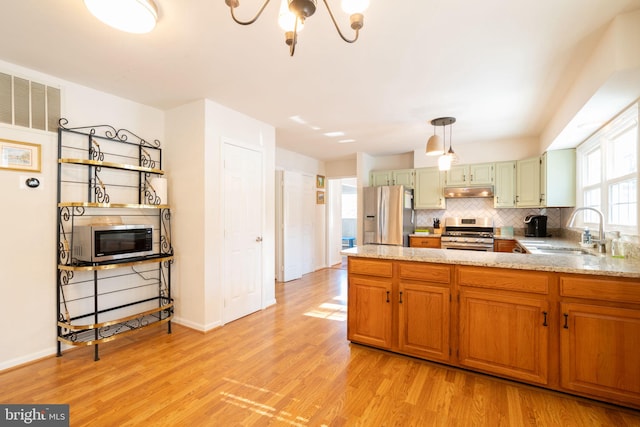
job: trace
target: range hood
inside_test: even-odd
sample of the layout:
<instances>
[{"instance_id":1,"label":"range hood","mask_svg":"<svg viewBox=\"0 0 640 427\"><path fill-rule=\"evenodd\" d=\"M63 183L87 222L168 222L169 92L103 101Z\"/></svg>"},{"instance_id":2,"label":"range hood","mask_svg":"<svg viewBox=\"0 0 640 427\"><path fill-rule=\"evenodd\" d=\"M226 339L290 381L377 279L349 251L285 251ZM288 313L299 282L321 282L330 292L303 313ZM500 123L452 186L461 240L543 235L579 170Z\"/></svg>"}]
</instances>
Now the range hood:
<instances>
[{"instance_id":1,"label":"range hood","mask_svg":"<svg viewBox=\"0 0 640 427\"><path fill-rule=\"evenodd\" d=\"M493 186L479 186L475 187L444 187L444 194L445 198L489 198L494 196L494 191Z\"/></svg>"}]
</instances>

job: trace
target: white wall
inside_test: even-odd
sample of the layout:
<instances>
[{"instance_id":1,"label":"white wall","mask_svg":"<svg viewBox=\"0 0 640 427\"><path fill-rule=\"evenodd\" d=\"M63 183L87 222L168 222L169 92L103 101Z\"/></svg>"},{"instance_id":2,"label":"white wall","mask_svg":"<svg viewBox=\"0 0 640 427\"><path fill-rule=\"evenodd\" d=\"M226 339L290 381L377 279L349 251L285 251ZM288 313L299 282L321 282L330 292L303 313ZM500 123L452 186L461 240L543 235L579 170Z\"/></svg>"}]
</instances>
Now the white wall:
<instances>
[{"instance_id":1,"label":"white wall","mask_svg":"<svg viewBox=\"0 0 640 427\"><path fill-rule=\"evenodd\" d=\"M8 126L0 125L0 138L42 144L42 172L37 174L4 170L0 170L0 197L2 201L0 212L0 222L3 226L2 243L0 247L0 291L3 298L3 314L9 322L8 326L0 329L0 370L56 353L56 339L56 214L57 134ZM164 144L164 115L162 111L5 62L0 61L0 71L49 85L61 88L62 116L69 119L68 127L109 124L119 128L126 128L146 139L158 139ZM26 176L36 176L41 182L39 189L24 189L21 184Z\"/></svg>"},{"instance_id":2,"label":"white wall","mask_svg":"<svg viewBox=\"0 0 640 427\"><path fill-rule=\"evenodd\" d=\"M219 268L215 258L207 264L205 258L205 238L207 223L205 216L205 148L204 144L205 134L205 124L204 101L200 100L168 111L166 115L166 137L174 142L165 149L164 156L165 167L167 171L169 200L172 207L172 236L175 255L175 262L173 266L174 280L176 284L173 294L175 301L175 321L195 329L204 330L205 306L204 286L207 268L214 271Z\"/></svg>"},{"instance_id":3,"label":"white wall","mask_svg":"<svg viewBox=\"0 0 640 427\"><path fill-rule=\"evenodd\" d=\"M414 168L414 152L405 153L394 155L371 157L371 170L382 170L405 169L410 169Z\"/></svg>"},{"instance_id":4,"label":"white wall","mask_svg":"<svg viewBox=\"0 0 640 427\"><path fill-rule=\"evenodd\" d=\"M275 234L274 185L275 163L275 131L273 127L209 100L199 100L167 112L167 134L176 144L167 149L167 166L172 172L171 203L177 206L174 216L174 244L180 267L176 269L177 281L181 284L177 294L176 321L196 329L206 331L222 324L222 306L224 286L222 272L224 231L223 216L224 209L221 184L223 180L222 157L223 142L227 140L255 146L263 152L265 200L256 200L256 208L263 209L263 287L262 307L275 304Z\"/></svg>"},{"instance_id":5,"label":"white wall","mask_svg":"<svg viewBox=\"0 0 640 427\"><path fill-rule=\"evenodd\" d=\"M352 177L356 176L357 172L357 162L355 156L351 159L344 159L332 161L325 164L327 178L343 178Z\"/></svg>"},{"instance_id":6,"label":"white wall","mask_svg":"<svg viewBox=\"0 0 640 427\"><path fill-rule=\"evenodd\" d=\"M581 69L577 71L572 85L542 133L540 139L541 150L574 147L583 141L600 126L611 119L640 97L640 23L640 9L616 17L606 29L594 50Z\"/></svg>"}]
</instances>

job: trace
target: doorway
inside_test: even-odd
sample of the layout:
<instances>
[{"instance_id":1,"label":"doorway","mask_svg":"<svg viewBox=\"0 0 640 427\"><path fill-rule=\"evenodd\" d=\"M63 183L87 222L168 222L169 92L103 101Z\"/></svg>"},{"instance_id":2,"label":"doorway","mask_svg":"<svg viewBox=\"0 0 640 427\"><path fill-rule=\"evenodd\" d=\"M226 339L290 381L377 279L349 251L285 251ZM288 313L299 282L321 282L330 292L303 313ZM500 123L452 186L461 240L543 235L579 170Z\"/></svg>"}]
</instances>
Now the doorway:
<instances>
[{"instance_id":1,"label":"doorway","mask_svg":"<svg viewBox=\"0 0 640 427\"><path fill-rule=\"evenodd\" d=\"M340 253L343 249L357 246L357 180L354 176L353 178L340 178L328 180L328 189L327 228L328 254L327 258L329 266L334 266L343 263L343 257Z\"/></svg>"}]
</instances>

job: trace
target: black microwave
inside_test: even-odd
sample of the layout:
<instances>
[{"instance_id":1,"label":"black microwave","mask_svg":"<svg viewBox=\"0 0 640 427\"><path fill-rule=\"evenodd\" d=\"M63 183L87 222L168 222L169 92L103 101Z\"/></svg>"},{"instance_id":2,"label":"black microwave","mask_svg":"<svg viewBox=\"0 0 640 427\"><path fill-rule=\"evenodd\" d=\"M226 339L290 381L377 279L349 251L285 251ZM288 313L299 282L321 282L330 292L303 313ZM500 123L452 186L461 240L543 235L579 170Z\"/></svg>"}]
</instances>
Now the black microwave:
<instances>
[{"instance_id":1,"label":"black microwave","mask_svg":"<svg viewBox=\"0 0 640 427\"><path fill-rule=\"evenodd\" d=\"M73 227L73 258L79 261L90 262L100 262L113 261L147 256L154 254L153 247L154 225L142 225L120 224L118 225L82 225Z\"/></svg>"}]
</instances>

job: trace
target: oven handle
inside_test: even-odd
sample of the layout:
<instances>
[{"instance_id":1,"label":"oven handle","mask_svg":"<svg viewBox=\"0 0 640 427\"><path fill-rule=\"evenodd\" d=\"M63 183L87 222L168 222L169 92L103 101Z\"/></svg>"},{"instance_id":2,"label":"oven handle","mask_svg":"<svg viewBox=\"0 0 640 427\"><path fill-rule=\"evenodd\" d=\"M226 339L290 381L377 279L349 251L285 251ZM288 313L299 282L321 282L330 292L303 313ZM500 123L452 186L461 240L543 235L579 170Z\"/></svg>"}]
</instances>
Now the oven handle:
<instances>
[{"instance_id":1,"label":"oven handle","mask_svg":"<svg viewBox=\"0 0 640 427\"><path fill-rule=\"evenodd\" d=\"M443 245L442 244L441 249L452 250L459 250L480 251L493 252L493 247L491 246L474 245L462 246L458 245L454 246L449 246Z\"/></svg>"}]
</instances>

